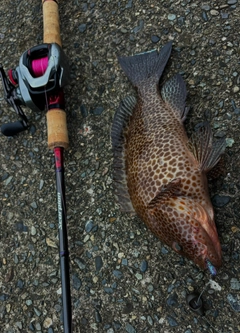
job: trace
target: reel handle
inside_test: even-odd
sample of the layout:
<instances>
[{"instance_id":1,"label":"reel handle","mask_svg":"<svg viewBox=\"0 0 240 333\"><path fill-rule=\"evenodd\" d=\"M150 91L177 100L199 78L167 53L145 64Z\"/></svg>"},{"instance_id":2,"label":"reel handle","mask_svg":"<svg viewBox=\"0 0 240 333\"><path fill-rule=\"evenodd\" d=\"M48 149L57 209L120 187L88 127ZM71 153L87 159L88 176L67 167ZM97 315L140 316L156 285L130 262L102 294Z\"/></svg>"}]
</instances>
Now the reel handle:
<instances>
[{"instance_id":1,"label":"reel handle","mask_svg":"<svg viewBox=\"0 0 240 333\"><path fill-rule=\"evenodd\" d=\"M28 127L24 121L21 120L19 121L3 124L1 127L1 131L3 135L8 136L13 136L27 129Z\"/></svg>"}]
</instances>

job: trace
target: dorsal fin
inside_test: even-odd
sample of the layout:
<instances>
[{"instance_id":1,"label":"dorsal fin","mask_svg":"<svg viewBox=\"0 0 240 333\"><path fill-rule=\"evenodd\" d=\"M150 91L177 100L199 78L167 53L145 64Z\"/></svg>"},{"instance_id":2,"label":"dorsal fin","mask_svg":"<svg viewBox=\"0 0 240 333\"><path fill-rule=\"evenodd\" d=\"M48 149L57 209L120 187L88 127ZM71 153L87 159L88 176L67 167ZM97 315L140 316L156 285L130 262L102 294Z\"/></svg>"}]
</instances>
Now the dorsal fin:
<instances>
[{"instance_id":1,"label":"dorsal fin","mask_svg":"<svg viewBox=\"0 0 240 333\"><path fill-rule=\"evenodd\" d=\"M219 139L214 142L213 141L212 131L208 122L204 122L199 127L196 132L194 132L188 145L189 148L199 163L201 171L209 172L218 162L225 149L226 145L225 138Z\"/></svg>"},{"instance_id":2,"label":"dorsal fin","mask_svg":"<svg viewBox=\"0 0 240 333\"><path fill-rule=\"evenodd\" d=\"M115 194L118 198L118 200L120 207L123 212L135 212L131 202L128 190L127 184L125 164L125 144L124 131L128 124L129 119L136 104L136 98L132 96L127 96L121 103L115 114L112 127L111 133L111 137L113 153L113 185Z\"/></svg>"},{"instance_id":3,"label":"dorsal fin","mask_svg":"<svg viewBox=\"0 0 240 333\"><path fill-rule=\"evenodd\" d=\"M189 110L189 108L185 107L185 102L187 94L186 87L186 85L181 75L180 74L176 74L167 81L166 81L161 90L161 95L163 100L169 104L176 113L178 117L180 116L182 123L185 119Z\"/></svg>"}]
</instances>

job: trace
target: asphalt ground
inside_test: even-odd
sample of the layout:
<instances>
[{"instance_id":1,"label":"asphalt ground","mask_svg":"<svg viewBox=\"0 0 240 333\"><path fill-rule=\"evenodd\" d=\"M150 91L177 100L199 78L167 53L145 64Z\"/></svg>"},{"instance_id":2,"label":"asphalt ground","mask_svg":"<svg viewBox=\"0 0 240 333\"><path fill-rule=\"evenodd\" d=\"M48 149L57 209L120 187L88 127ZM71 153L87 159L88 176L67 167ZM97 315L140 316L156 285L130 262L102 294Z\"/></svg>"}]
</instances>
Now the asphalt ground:
<instances>
[{"instance_id":1,"label":"asphalt ground","mask_svg":"<svg viewBox=\"0 0 240 333\"><path fill-rule=\"evenodd\" d=\"M221 333L240 332L239 316L240 308L240 211L239 198L240 178L239 131L240 123L239 88L240 79L239 54L240 7L238 1L147 1L88 1L72 0L59 2L63 48L70 60L71 80L65 90L70 146L65 155L66 189L74 332L118 332L185 333L216 332ZM195 126L204 119L210 122L215 138L226 137L227 145L224 170L218 178L210 181L209 186L216 216L216 223L223 252L223 263L213 283L209 272L198 269L194 263L180 257L151 234L138 218L121 214L113 196L112 185L112 156L110 140L110 131L114 113L123 97L135 92L118 65L116 55L129 55L159 47L173 39L173 52L163 79L177 72L183 76L188 90L187 105L192 106L185 124L190 135ZM10 138L0 135L0 208L1 212L0 229L0 331L6 333L25 332L62 332L61 291L59 268L56 191L54 166L52 152L48 150L45 113L35 113L25 108L30 124L30 130ZM17 1L2 0L0 8L0 61L6 70L17 66L20 56L25 50L42 42L42 14L41 1L33 0ZM199 293L205 289L202 295L205 315L201 316L191 310L186 302L186 295L195 291ZM0 96L0 124L18 119L4 100L2 90Z\"/></svg>"}]
</instances>

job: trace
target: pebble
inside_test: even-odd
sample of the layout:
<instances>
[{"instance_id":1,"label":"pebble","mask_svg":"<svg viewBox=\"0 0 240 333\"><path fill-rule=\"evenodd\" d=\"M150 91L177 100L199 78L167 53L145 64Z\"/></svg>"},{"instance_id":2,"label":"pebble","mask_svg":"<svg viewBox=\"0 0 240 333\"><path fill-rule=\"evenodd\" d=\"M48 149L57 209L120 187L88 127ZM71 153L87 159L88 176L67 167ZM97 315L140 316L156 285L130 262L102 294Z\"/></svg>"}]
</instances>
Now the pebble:
<instances>
[{"instance_id":1,"label":"pebble","mask_svg":"<svg viewBox=\"0 0 240 333\"><path fill-rule=\"evenodd\" d=\"M113 273L114 276L119 279L123 277L123 273L122 272L118 270L114 270Z\"/></svg>"},{"instance_id":2,"label":"pebble","mask_svg":"<svg viewBox=\"0 0 240 333\"><path fill-rule=\"evenodd\" d=\"M96 256L95 261L95 267L97 272L100 271L103 266L103 262L101 256Z\"/></svg>"},{"instance_id":3,"label":"pebble","mask_svg":"<svg viewBox=\"0 0 240 333\"><path fill-rule=\"evenodd\" d=\"M179 305L178 301L178 297L176 293L174 293L168 297L167 301L167 305L172 306L170 307L175 307Z\"/></svg>"},{"instance_id":4,"label":"pebble","mask_svg":"<svg viewBox=\"0 0 240 333\"><path fill-rule=\"evenodd\" d=\"M240 281L235 278L232 278L230 281L230 288L233 290L240 290Z\"/></svg>"},{"instance_id":5,"label":"pebble","mask_svg":"<svg viewBox=\"0 0 240 333\"><path fill-rule=\"evenodd\" d=\"M82 115L83 118L86 118L88 115L88 111L85 105L81 105L80 107L80 111Z\"/></svg>"},{"instance_id":6,"label":"pebble","mask_svg":"<svg viewBox=\"0 0 240 333\"><path fill-rule=\"evenodd\" d=\"M81 24L81 26L80 24L78 28L81 33L84 33L86 30L86 26L87 28L86 24Z\"/></svg>"},{"instance_id":7,"label":"pebble","mask_svg":"<svg viewBox=\"0 0 240 333\"><path fill-rule=\"evenodd\" d=\"M219 13L217 10L213 9L211 11L210 9L210 13L212 16L216 16L220 14Z\"/></svg>"},{"instance_id":8,"label":"pebble","mask_svg":"<svg viewBox=\"0 0 240 333\"><path fill-rule=\"evenodd\" d=\"M174 14L168 14L168 20L172 21L176 19L176 15Z\"/></svg>"},{"instance_id":9,"label":"pebble","mask_svg":"<svg viewBox=\"0 0 240 333\"><path fill-rule=\"evenodd\" d=\"M140 267L140 271L144 273L145 272L147 271L148 267L148 262L145 260L144 259L141 263Z\"/></svg>"},{"instance_id":10,"label":"pebble","mask_svg":"<svg viewBox=\"0 0 240 333\"><path fill-rule=\"evenodd\" d=\"M94 222L91 220L90 220L86 222L85 227L85 231L88 233L92 230L94 226Z\"/></svg>"},{"instance_id":11,"label":"pebble","mask_svg":"<svg viewBox=\"0 0 240 333\"><path fill-rule=\"evenodd\" d=\"M208 11L212 8L208 5L206 3L205 5L204 3L201 7L203 10Z\"/></svg>"},{"instance_id":12,"label":"pebble","mask_svg":"<svg viewBox=\"0 0 240 333\"><path fill-rule=\"evenodd\" d=\"M236 295L228 294L227 299L233 310L237 312L240 312L240 299L238 295Z\"/></svg>"},{"instance_id":13,"label":"pebble","mask_svg":"<svg viewBox=\"0 0 240 333\"><path fill-rule=\"evenodd\" d=\"M46 318L45 319L43 323L43 327L45 328L49 328L53 323L52 319L48 317Z\"/></svg>"},{"instance_id":14,"label":"pebble","mask_svg":"<svg viewBox=\"0 0 240 333\"><path fill-rule=\"evenodd\" d=\"M237 0L228 0L227 3L229 5L233 5L237 3Z\"/></svg>"},{"instance_id":15,"label":"pebble","mask_svg":"<svg viewBox=\"0 0 240 333\"><path fill-rule=\"evenodd\" d=\"M217 194L213 196L211 200L213 205L216 207L222 207L228 204L229 203L231 198L228 196L222 195L222 196Z\"/></svg>"},{"instance_id":16,"label":"pebble","mask_svg":"<svg viewBox=\"0 0 240 333\"><path fill-rule=\"evenodd\" d=\"M234 86L233 89L233 93L235 93L239 92L240 88L238 86Z\"/></svg>"},{"instance_id":17,"label":"pebble","mask_svg":"<svg viewBox=\"0 0 240 333\"><path fill-rule=\"evenodd\" d=\"M96 107L95 109L91 110L91 113L94 115L101 115L104 110L104 108L100 106Z\"/></svg>"},{"instance_id":18,"label":"pebble","mask_svg":"<svg viewBox=\"0 0 240 333\"><path fill-rule=\"evenodd\" d=\"M81 280L80 280L76 274L75 274L73 275L72 276L73 287L75 290L79 290L82 284Z\"/></svg>"},{"instance_id":19,"label":"pebble","mask_svg":"<svg viewBox=\"0 0 240 333\"><path fill-rule=\"evenodd\" d=\"M131 324L127 323L126 324L125 328L128 333L136 333L136 330L135 329Z\"/></svg>"},{"instance_id":20,"label":"pebble","mask_svg":"<svg viewBox=\"0 0 240 333\"><path fill-rule=\"evenodd\" d=\"M31 226L31 235L34 236L35 236L37 232L35 227L33 226Z\"/></svg>"},{"instance_id":21,"label":"pebble","mask_svg":"<svg viewBox=\"0 0 240 333\"><path fill-rule=\"evenodd\" d=\"M226 138L226 147L232 147L235 142L235 140L231 138Z\"/></svg>"},{"instance_id":22,"label":"pebble","mask_svg":"<svg viewBox=\"0 0 240 333\"><path fill-rule=\"evenodd\" d=\"M154 43L158 43L160 41L160 37L159 37L156 35L152 35L151 37L151 41Z\"/></svg>"},{"instance_id":23,"label":"pebble","mask_svg":"<svg viewBox=\"0 0 240 333\"><path fill-rule=\"evenodd\" d=\"M178 324L176 320L172 317L171 316L167 316L167 318L168 322L171 327L175 327L179 325Z\"/></svg>"}]
</instances>

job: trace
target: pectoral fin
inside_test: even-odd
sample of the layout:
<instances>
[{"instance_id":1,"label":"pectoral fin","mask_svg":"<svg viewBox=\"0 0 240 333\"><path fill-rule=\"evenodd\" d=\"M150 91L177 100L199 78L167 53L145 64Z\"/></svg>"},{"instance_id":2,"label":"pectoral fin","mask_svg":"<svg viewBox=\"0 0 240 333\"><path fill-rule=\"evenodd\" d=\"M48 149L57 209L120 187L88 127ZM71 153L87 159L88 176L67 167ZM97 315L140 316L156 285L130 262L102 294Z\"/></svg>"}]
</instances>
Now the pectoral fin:
<instances>
[{"instance_id":1,"label":"pectoral fin","mask_svg":"<svg viewBox=\"0 0 240 333\"><path fill-rule=\"evenodd\" d=\"M153 212L155 208L160 207L158 206L162 204L167 202L166 201L174 196L178 196L181 194L180 189L181 183L181 179L179 178L175 178L177 179L173 179L171 182L164 186L162 186L158 194L152 199L148 205L148 209Z\"/></svg>"}]
</instances>

